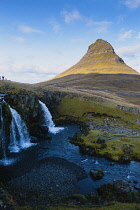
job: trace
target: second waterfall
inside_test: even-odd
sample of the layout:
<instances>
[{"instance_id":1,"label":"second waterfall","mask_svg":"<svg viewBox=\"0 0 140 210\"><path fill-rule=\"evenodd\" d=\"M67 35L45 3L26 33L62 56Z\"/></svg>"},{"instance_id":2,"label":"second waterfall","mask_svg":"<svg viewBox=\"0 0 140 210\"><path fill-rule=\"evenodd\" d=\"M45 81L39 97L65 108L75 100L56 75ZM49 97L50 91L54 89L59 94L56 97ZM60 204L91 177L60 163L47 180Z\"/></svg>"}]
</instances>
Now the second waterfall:
<instances>
[{"instance_id":1,"label":"second waterfall","mask_svg":"<svg viewBox=\"0 0 140 210\"><path fill-rule=\"evenodd\" d=\"M56 127L52 119L52 116L50 112L47 107L43 102L39 101L39 103L41 107L43 114L43 118L44 122L43 126L47 126L50 133L55 134L64 129L63 127Z\"/></svg>"}]
</instances>

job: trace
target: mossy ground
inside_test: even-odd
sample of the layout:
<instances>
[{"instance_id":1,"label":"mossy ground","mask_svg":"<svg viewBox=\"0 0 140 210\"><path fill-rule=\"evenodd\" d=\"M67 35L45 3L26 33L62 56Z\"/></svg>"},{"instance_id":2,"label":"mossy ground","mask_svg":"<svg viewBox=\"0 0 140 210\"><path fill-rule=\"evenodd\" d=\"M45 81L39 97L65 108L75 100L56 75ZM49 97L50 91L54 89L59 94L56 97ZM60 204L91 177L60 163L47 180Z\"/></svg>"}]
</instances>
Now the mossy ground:
<instances>
[{"instance_id":1,"label":"mossy ground","mask_svg":"<svg viewBox=\"0 0 140 210\"><path fill-rule=\"evenodd\" d=\"M129 157L130 160L134 159L135 160L139 160L140 162L140 137L123 135L115 135L105 132L97 130L90 130L88 134L86 135L82 134L80 135L79 133L78 138L80 139L79 142L76 142L77 145L82 146L80 145L85 145L88 147L89 147L93 148L96 154L99 155L106 157L113 160L114 161L119 161L124 157ZM102 144L97 142L99 138L103 139L106 146L107 147L102 147Z\"/></svg>"},{"instance_id":2,"label":"mossy ground","mask_svg":"<svg viewBox=\"0 0 140 210\"><path fill-rule=\"evenodd\" d=\"M71 97L67 94L61 101L60 105L56 108L56 112L59 113L59 116L67 118L67 117L71 117L79 120L80 121L92 121L102 123L105 118L110 118L114 121L115 125L121 125L126 126L126 127L140 130L140 125L135 123L136 119L140 119L140 114L136 115L134 115L131 111L127 112L123 110L120 109L117 105L110 102L111 101L103 100L98 97L94 99L90 98L78 97Z\"/></svg>"},{"instance_id":3,"label":"mossy ground","mask_svg":"<svg viewBox=\"0 0 140 210\"><path fill-rule=\"evenodd\" d=\"M133 129L140 130L140 125L135 123L136 119L140 119L140 114L135 115L131 111L125 112L127 111L122 110L116 105L105 100L102 100L99 98L94 99L81 97L72 97L68 95L62 99L60 104L57 108L57 112L61 118L66 119L71 117L72 118L82 122L93 122L99 125L103 125L106 120L115 126L122 126ZM124 157L128 157L131 161L131 159L140 160L140 137L136 136L123 135L119 135L113 134L99 130L93 130L91 129L87 135L81 135L80 138L83 141L75 142L79 145L85 145L93 148L96 154L109 158L115 161L120 161ZM102 144L96 142L98 138L103 138L105 141L106 147L102 148ZM130 151L126 151L125 145L128 145Z\"/></svg>"}]
</instances>

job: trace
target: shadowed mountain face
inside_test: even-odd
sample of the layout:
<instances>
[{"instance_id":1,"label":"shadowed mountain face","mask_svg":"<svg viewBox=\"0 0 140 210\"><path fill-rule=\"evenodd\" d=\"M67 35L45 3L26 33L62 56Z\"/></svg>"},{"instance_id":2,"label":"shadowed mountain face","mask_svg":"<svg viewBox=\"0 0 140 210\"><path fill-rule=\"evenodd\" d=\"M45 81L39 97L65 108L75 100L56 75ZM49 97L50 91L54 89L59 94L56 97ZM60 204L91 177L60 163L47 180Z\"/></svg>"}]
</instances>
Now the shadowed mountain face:
<instances>
[{"instance_id":1,"label":"shadowed mountain face","mask_svg":"<svg viewBox=\"0 0 140 210\"><path fill-rule=\"evenodd\" d=\"M55 79L58 78L74 74L89 74L93 73L100 74L138 74L138 72L133 69L125 64L123 60L115 53L113 48L108 42L101 39L98 39L96 42L90 45L87 52L83 57L78 63L67 70L54 77Z\"/></svg>"}]
</instances>

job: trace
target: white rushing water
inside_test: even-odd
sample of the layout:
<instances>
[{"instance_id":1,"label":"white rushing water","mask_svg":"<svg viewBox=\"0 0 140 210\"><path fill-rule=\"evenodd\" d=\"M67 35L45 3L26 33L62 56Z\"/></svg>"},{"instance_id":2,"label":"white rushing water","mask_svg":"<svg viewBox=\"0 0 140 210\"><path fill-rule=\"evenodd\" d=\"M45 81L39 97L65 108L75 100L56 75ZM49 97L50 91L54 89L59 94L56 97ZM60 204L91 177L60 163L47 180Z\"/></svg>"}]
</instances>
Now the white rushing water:
<instances>
[{"instance_id":1,"label":"white rushing water","mask_svg":"<svg viewBox=\"0 0 140 210\"><path fill-rule=\"evenodd\" d=\"M12 108L9 106L12 116L11 128L10 139L10 143L9 148L10 152L18 153L21 149L24 149L29 147L33 145L34 144L30 143L30 139L28 131L25 123L21 117L16 110Z\"/></svg>"},{"instance_id":2,"label":"white rushing water","mask_svg":"<svg viewBox=\"0 0 140 210\"><path fill-rule=\"evenodd\" d=\"M0 165L4 165L4 166L12 164L14 161L14 159L12 158L8 158L6 152L6 146L7 148L6 143L5 128L4 129L5 125L4 127L4 121L2 113L2 104L5 103L4 99L4 95L3 93L1 97L0 95L0 131L1 143L3 155L3 157L0 161Z\"/></svg>"},{"instance_id":3,"label":"white rushing water","mask_svg":"<svg viewBox=\"0 0 140 210\"><path fill-rule=\"evenodd\" d=\"M50 112L47 107L43 102L39 101L39 103L43 112L44 124L44 126L47 126L50 133L51 133L55 134L64 129L63 127L56 127L52 119L52 116Z\"/></svg>"}]
</instances>

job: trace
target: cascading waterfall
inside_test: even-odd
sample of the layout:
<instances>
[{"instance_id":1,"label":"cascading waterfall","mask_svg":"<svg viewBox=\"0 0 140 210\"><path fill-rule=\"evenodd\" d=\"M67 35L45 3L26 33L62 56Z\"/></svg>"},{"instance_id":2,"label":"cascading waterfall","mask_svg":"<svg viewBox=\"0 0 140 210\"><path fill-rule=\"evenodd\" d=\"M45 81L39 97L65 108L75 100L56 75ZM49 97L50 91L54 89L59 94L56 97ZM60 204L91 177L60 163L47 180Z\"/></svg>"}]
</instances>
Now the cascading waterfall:
<instances>
[{"instance_id":1,"label":"cascading waterfall","mask_svg":"<svg viewBox=\"0 0 140 210\"><path fill-rule=\"evenodd\" d=\"M30 141L30 139L28 131L25 123L22 119L20 115L19 115L17 111L9 106L12 116L11 128L10 139L10 144L8 148L9 148L10 152L18 153L21 149L24 149L29 147L33 145Z\"/></svg>"},{"instance_id":2,"label":"cascading waterfall","mask_svg":"<svg viewBox=\"0 0 140 210\"><path fill-rule=\"evenodd\" d=\"M5 159L7 159L6 152L6 144L5 139L4 126L4 122L2 112L2 105L3 101L2 97L0 97L0 101L1 99L2 101L0 104L0 129L1 143L2 148L3 152L3 159L7 160Z\"/></svg>"},{"instance_id":3,"label":"cascading waterfall","mask_svg":"<svg viewBox=\"0 0 140 210\"><path fill-rule=\"evenodd\" d=\"M7 149L6 141L5 130L4 121L2 113L2 104L5 103L4 99L4 95L6 94L1 94L0 97L0 129L1 145L3 153L3 157L0 161L0 164L5 166L13 163L14 161L13 157L12 159L10 159L8 158L6 153Z\"/></svg>"},{"instance_id":4,"label":"cascading waterfall","mask_svg":"<svg viewBox=\"0 0 140 210\"><path fill-rule=\"evenodd\" d=\"M43 102L39 101L39 103L43 112L44 124L44 126L47 126L50 133L51 133L55 134L64 129L63 127L55 127L55 125L52 119L52 116L50 112L47 107Z\"/></svg>"}]
</instances>

